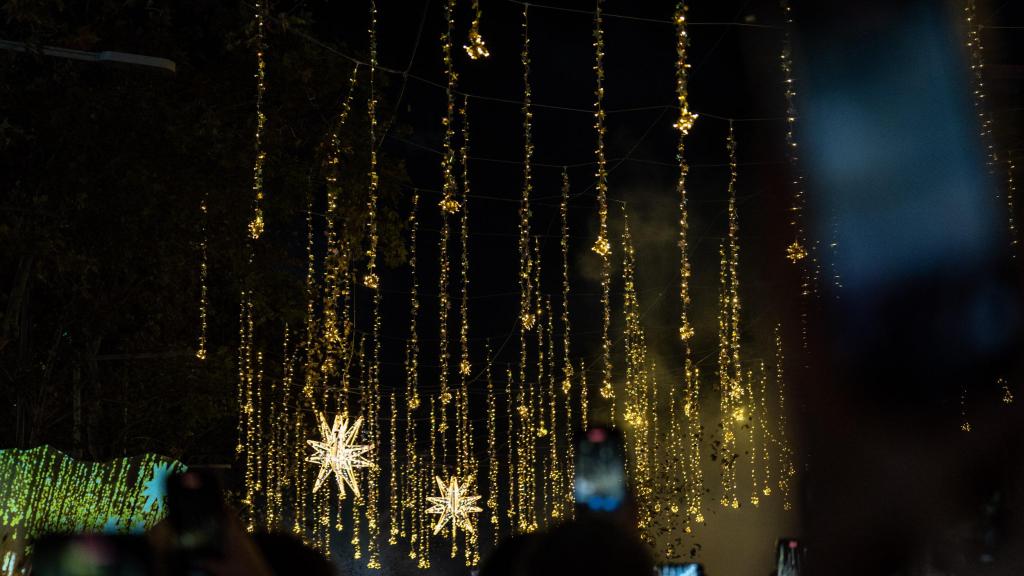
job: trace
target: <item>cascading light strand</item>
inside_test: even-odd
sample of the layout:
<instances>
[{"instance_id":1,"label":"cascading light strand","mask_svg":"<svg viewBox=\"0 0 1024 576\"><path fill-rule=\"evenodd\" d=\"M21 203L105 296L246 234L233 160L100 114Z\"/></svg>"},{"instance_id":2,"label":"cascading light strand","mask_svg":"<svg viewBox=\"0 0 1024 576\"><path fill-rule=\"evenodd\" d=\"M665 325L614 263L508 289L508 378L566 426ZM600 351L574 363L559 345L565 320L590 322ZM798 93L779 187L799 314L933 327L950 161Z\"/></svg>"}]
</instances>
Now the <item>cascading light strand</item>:
<instances>
[{"instance_id":1,"label":"cascading light strand","mask_svg":"<svg viewBox=\"0 0 1024 576\"><path fill-rule=\"evenodd\" d=\"M569 305L570 286L568 253L569 248L568 204L570 185L567 171L563 166L562 175L562 192L559 212L560 216L561 232L560 244L562 261L562 288L561 321L563 334L562 351L562 382L561 386L562 400L565 411L565 424L564 449L566 453L562 487L563 499L563 516L571 519L573 512L573 498L572 485L574 474L575 429L573 424L572 395L572 378L574 373L570 351L571 341L571 331Z\"/></svg>"},{"instance_id":2,"label":"cascading light strand","mask_svg":"<svg viewBox=\"0 0 1024 576\"><path fill-rule=\"evenodd\" d=\"M519 511L518 502L520 487L518 483L517 464L520 443L519 436L523 433L520 429L517 434L513 406L519 403L513 393L513 385L514 377L510 363L506 368L505 404L506 410L506 429L508 441L507 470L508 485L507 496L507 512L509 520L509 533L516 533L519 519Z\"/></svg>"},{"instance_id":3,"label":"cascading light strand","mask_svg":"<svg viewBox=\"0 0 1024 576\"><path fill-rule=\"evenodd\" d=\"M536 318L532 308L532 286L530 240L530 196L532 188L532 156L533 152L532 135L532 120L531 99L528 13L529 5L525 3L523 11L523 45L521 55L523 70L524 93L522 110L523 114L524 144L523 185L519 213L519 249L520 257L519 268L521 333L533 328ZM525 350L525 340L521 339L521 349ZM520 372L520 381L525 376ZM521 358L521 362L525 362L525 358Z\"/></svg>"},{"instance_id":4,"label":"cascading light strand","mask_svg":"<svg viewBox=\"0 0 1024 576\"><path fill-rule=\"evenodd\" d=\"M1015 174L1014 154L1012 150L1008 150L1007 153L1006 171L1007 175L1006 196L1007 209L1008 213L1008 225L1010 237L1011 253L1011 258L1016 258L1019 248L1020 240L1018 228L1016 222L1016 209L1015 205L1016 193L1014 178Z\"/></svg>"},{"instance_id":5,"label":"cascading light strand","mask_svg":"<svg viewBox=\"0 0 1024 576\"><path fill-rule=\"evenodd\" d=\"M791 492L791 482L796 473L793 461L792 449L789 440L786 409L785 404L785 382L784 373L785 359L781 334L781 325L777 325L775 331L776 361L776 382L778 398L778 428L779 462L780 466L778 484L783 500L783 508L786 512L792 509Z\"/></svg>"},{"instance_id":6,"label":"cascading light strand","mask_svg":"<svg viewBox=\"0 0 1024 576\"><path fill-rule=\"evenodd\" d=\"M266 49L266 26L267 4L270 0L256 0L254 7L254 15L256 35L255 41L256 45L257 67L256 78L257 82L256 105L255 156L253 171L252 189L253 195L252 216L248 224L249 235L252 240L258 240L265 227L263 209L264 196L263 175L266 154L264 148L264 137L266 118L264 111L264 99L266 88L266 63L265 59ZM250 261L253 256L250 252Z\"/></svg>"},{"instance_id":7,"label":"cascading light strand","mask_svg":"<svg viewBox=\"0 0 1024 576\"><path fill-rule=\"evenodd\" d=\"M610 260L611 246L608 236L607 173L604 141L606 130L603 104L604 92L604 40L602 24L602 8L603 0L598 0L595 13L593 34L594 38L596 87L595 92L595 121L594 126L597 138L596 155L597 161L596 182L599 224L598 236L592 249L601 259L602 349L602 373L600 394L607 403L610 413L609 422L615 422L615 396L612 381L611 341L609 334L611 320L610 299L611 265Z\"/></svg>"},{"instance_id":8,"label":"cascading light strand","mask_svg":"<svg viewBox=\"0 0 1024 576\"><path fill-rule=\"evenodd\" d=\"M451 305L448 293L450 272L449 249L450 224L448 216L457 212L460 207L456 195L458 186L454 171L455 160L454 137L455 107L454 103L456 77L452 55L452 37L454 26L455 0L447 0L443 6L447 27L441 38L442 42L443 61L447 78L446 94L447 98L446 114L443 121L445 130L444 134L442 164L443 194L439 205L442 213L442 225L439 245L440 261L439 288L439 322L440 330L439 377L441 410L440 429L432 429L432 433L440 433L442 456L446 455L447 437L447 407L452 398L448 378L450 355L448 347L448 317Z\"/></svg>"},{"instance_id":9,"label":"cascading light strand","mask_svg":"<svg viewBox=\"0 0 1024 576\"><path fill-rule=\"evenodd\" d=\"M455 94L457 77L452 56L452 35L454 31L454 24L455 0L446 0L443 5L446 28L441 36L442 58L446 76L446 113L443 119L444 132L442 162L442 198L439 203L442 214L455 214L459 209L459 203L455 196L457 192L457 182L454 174L455 152L453 144L455 115Z\"/></svg>"},{"instance_id":10,"label":"cascading light strand","mask_svg":"<svg viewBox=\"0 0 1024 576\"><path fill-rule=\"evenodd\" d=\"M344 228L344 220L339 213L338 204L342 193L341 184L341 132L347 124L355 92L358 65L353 68L349 81L348 89L328 140L328 154L325 163L325 188L326 192L325 237L327 250L324 257L322 319L320 346L323 355L321 369L322 375L325 379L336 374L346 345L344 322L339 320L338 311L339 306L343 307L347 292L344 288L348 269L347 240ZM309 300L307 315L312 318L312 291L306 295ZM307 273L312 274L314 264L310 260ZM307 238L308 250L312 249L312 240ZM307 286L312 290L311 279L307 277ZM339 221L343 230L337 230ZM314 409L317 405L313 398L312 403ZM311 394L312 381L308 384ZM310 199L308 209L312 209ZM311 358L317 357L312 353Z\"/></svg>"},{"instance_id":11,"label":"cascading light strand","mask_svg":"<svg viewBox=\"0 0 1024 576\"><path fill-rule=\"evenodd\" d=\"M376 111L377 99L375 91L374 81L377 64L376 15L376 7L375 0L370 0L369 52L368 81L368 102L367 106L368 122L368 140L370 147L367 210L367 233L369 244L366 254L367 260L366 272L363 279L364 286L375 291L379 289L379 278L376 272L378 238L378 224L377 220L379 176L377 166L377 145L376 138L377 116Z\"/></svg>"},{"instance_id":12,"label":"cascading light strand","mask_svg":"<svg viewBox=\"0 0 1024 576\"><path fill-rule=\"evenodd\" d=\"M790 209L790 224L793 234L793 242L786 248L786 256L792 263L799 263L809 257L808 246L803 224L803 214L805 207L805 199L803 183L803 175L799 168L798 145L795 138L794 129L796 120L795 91L794 87L791 34L794 27L791 8L789 0L779 0L785 21L783 47L780 57L780 64L783 74L787 112L786 142L787 156L792 172L793 197ZM808 286L804 285L801 290L809 290ZM802 278L806 282L808 278Z\"/></svg>"},{"instance_id":13,"label":"cascading light strand","mask_svg":"<svg viewBox=\"0 0 1024 576\"><path fill-rule=\"evenodd\" d=\"M405 369L406 382L405 437L405 450L406 466L418 471L418 457L416 451L416 440L417 436L415 414L420 404L418 380L419 344L417 323L419 308L417 261L417 246L419 190L414 188L411 203L410 215L408 219L409 239L410 301L409 325L410 331L406 346ZM420 551L419 536L420 532L416 528L421 507L418 496L418 479L415 475L402 474L403 490L403 506L407 519L411 542L410 557L416 560Z\"/></svg>"},{"instance_id":14,"label":"cascading light strand","mask_svg":"<svg viewBox=\"0 0 1024 576\"><path fill-rule=\"evenodd\" d=\"M463 46L470 58L474 60L489 57L490 54L480 33L480 21L482 17L482 11L479 4L479 0L473 0L472 5L472 9L474 13L474 17L471 24L468 36L468 44Z\"/></svg>"},{"instance_id":15,"label":"cascading light strand","mask_svg":"<svg viewBox=\"0 0 1024 576\"><path fill-rule=\"evenodd\" d=\"M718 365L720 380L722 437L719 457L722 470L722 491L721 502L724 507L739 508L739 500L736 493L736 472L738 457L736 453L736 435L737 423L745 419L743 385L740 348L740 306L738 268L739 253L738 230L738 219L736 207L736 182L737 176L736 145L732 121L730 121L727 142L730 172L728 191L728 230L726 243L721 250L721 288L719 322L719 344Z\"/></svg>"},{"instance_id":16,"label":"cascading light strand","mask_svg":"<svg viewBox=\"0 0 1024 576\"><path fill-rule=\"evenodd\" d=\"M201 228L200 251L200 288L199 311L200 328L198 338L197 348L195 353L196 359L205 360L207 356L207 341L208 325L207 321L208 301L208 287L207 283L208 275L208 239L207 235L208 223L208 193L204 192L200 205Z\"/></svg>"},{"instance_id":17,"label":"cascading light strand","mask_svg":"<svg viewBox=\"0 0 1024 576\"><path fill-rule=\"evenodd\" d=\"M501 529L500 515L500 507L499 462L497 452L497 407L492 372L492 366L493 358L489 341L485 344L486 363L485 368L486 390L487 434L487 456L488 468L487 481L488 485L487 494L487 507L490 512L490 519L493 544L497 545Z\"/></svg>"},{"instance_id":18,"label":"cascading light strand","mask_svg":"<svg viewBox=\"0 0 1024 576\"><path fill-rule=\"evenodd\" d=\"M462 133L463 139L461 151L462 183L462 208L460 222L460 237L461 245L460 264L461 284L460 307L460 358L459 371L462 387L465 392L467 378L471 373L471 368L469 348L469 313L468 309L469 293L469 200L470 190L469 169L468 165L470 144L469 138L468 99L464 97L463 104L459 111L462 118Z\"/></svg>"},{"instance_id":19,"label":"cascading light strand","mask_svg":"<svg viewBox=\"0 0 1024 576\"><path fill-rule=\"evenodd\" d=\"M687 520L686 531L691 530L690 522L703 523L702 502L704 493L702 468L699 455L701 427L699 388L699 374L692 360L691 341L695 333L690 317L691 294L689 284L692 272L689 257L689 219L686 180L689 168L685 154L685 139L698 116L688 109L688 72L687 53L689 41L686 28L686 16L687 6L682 1L677 4L675 13L677 58L676 67L676 92L679 110L679 117L673 126L679 131L677 143L677 160L679 164L679 172L677 182L677 194L679 198L679 230L678 245L680 252L680 315L679 334L683 344L684 382L683 416L686 421L683 431L689 440L685 456L679 454L682 470L678 476L685 484L687 507ZM683 440L676 439L677 444Z\"/></svg>"}]
</instances>

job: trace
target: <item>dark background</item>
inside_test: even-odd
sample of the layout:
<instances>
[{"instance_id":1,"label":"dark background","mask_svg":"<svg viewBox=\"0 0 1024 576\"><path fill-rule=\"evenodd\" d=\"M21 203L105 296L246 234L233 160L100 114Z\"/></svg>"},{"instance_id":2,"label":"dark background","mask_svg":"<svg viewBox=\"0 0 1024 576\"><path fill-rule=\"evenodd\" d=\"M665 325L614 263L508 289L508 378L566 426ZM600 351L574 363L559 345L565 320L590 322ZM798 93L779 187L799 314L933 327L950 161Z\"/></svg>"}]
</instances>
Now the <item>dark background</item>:
<instances>
[{"instance_id":1,"label":"dark background","mask_svg":"<svg viewBox=\"0 0 1024 576\"><path fill-rule=\"evenodd\" d=\"M178 73L61 60L12 52L0 53L0 252L3 282L0 445L28 447L47 442L81 457L100 459L147 451L170 455L191 464L224 465L233 463L238 296L241 285L257 286L258 335L269 359L276 356L285 322L295 330L303 319L305 197L314 194L314 213L323 210L323 143L355 60L367 61L367 3L274 2L268 24L266 234L258 249L256 268L245 266L244 234L251 201L255 86L250 3L99 2L56 5L40 2L4 2L0 39L92 51L113 50L171 58ZM718 245L725 233L727 119L734 119L740 168L738 181L745 362L773 361L771 330L781 321L794 372L800 365L796 269L784 260L792 178L784 152L785 104L779 58L785 29L775 1L694 2L689 13L690 108L701 115L687 140L696 357L709 391L715 372ZM609 1L605 7L610 222L616 263L623 208L629 211L638 253L639 294L648 340L662 387L678 383L681 367L676 337L678 276L673 6ZM407 338L408 282L402 224L412 186L420 189L421 380L427 390L436 379L436 253L444 84L438 40L444 24L439 0L379 4L378 42L381 74L383 248L384 386L401 388L403 341ZM508 0L484 1L481 29L492 57L471 62L462 49L470 18L469 2L458 2L454 40L459 92L468 92L472 145L470 334L475 365L482 366L484 341L489 339L500 364L516 359L518 201L522 176L522 72L520 61L522 5ZM558 201L561 168L566 165L573 186L570 213L574 353L588 360L590 383L598 380L600 296L597 257L589 250L596 233L594 174L592 2L558 2L560 9L529 8L535 145L532 232L543 239L544 290L557 297L559 286ZM1008 1L981 5L989 99L999 147L1019 153L1023 7ZM795 512L782 519L777 500L754 513L717 513L698 540L719 569L766 566L774 537L793 527ZM358 223L366 184L365 67L346 142L346 218ZM209 196L210 359L197 362L199 201ZM959 398L936 403L955 426ZM728 554L725 533L751 555ZM620 306L621 282L613 280L613 308ZM614 316L612 334L621 333L621 319ZM788 404L800 415L799 394Z\"/></svg>"}]
</instances>

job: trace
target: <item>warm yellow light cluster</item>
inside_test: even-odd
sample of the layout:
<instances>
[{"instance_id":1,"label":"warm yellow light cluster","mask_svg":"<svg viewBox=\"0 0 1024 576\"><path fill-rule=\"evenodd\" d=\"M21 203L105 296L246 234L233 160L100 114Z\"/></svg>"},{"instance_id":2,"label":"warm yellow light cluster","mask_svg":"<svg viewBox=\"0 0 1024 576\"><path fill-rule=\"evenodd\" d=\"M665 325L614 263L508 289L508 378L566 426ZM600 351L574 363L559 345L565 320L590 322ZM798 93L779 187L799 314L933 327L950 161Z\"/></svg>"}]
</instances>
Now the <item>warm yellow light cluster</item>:
<instances>
[{"instance_id":1,"label":"warm yellow light cluster","mask_svg":"<svg viewBox=\"0 0 1024 576\"><path fill-rule=\"evenodd\" d=\"M469 230L468 226L470 185L468 165L469 159L469 124L467 110L469 100L464 98L463 104L460 110L462 119L462 133L463 139L461 151L462 183L462 212L460 220L460 237L461 245L460 264L461 286L460 309L460 355L459 372L463 387L471 371L468 339L469 327L468 297L469 278L468 274L469 266Z\"/></svg>"},{"instance_id":2,"label":"warm yellow light cluster","mask_svg":"<svg viewBox=\"0 0 1024 576\"><path fill-rule=\"evenodd\" d=\"M264 197L263 180L263 171L266 154L263 148L263 140L266 121L263 104L266 87L266 64L265 59L266 43L265 39L267 0L257 0L254 5L254 15L256 34L255 41L256 45L257 67L256 128L254 137L256 154L254 163L252 187L253 195L253 213L248 225L248 229L251 239L255 240L260 237L264 229L263 204Z\"/></svg>"},{"instance_id":3,"label":"warm yellow light cluster","mask_svg":"<svg viewBox=\"0 0 1024 576\"><path fill-rule=\"evenodd\" d=\"M489 57L490 54L480 33L480 22L482 14L478 0L473 0L472 7L474 14L468 35L468 44L463 46L469 57L474 60L485 58Z\"/></svg>"},{"instance_id":4,"label":"warm yellow light cluster","mask_svg":"<svg viewBox=\"0 0 1024 576\"><path fill-rule=\"evenodd\" d=\"M611 247L608 238L607 172L604 140L606 131L605 123L606 115L603 107L604 87L604 40L602 24L602 0L598 0L595 13L593 34L594 38L596 87L595 92L595 129L597 137L596 157L597 161L596 178L599 224L598 236L592 250L601 257L602 349L602 374L600 394L606 400L610 412L608 421L615 422L615 412L614 389L612 383L611 343L609 334L610 326L610 282L611 268L610 259Z\"/></svg>"},{"instance_id":5,"label":"warm yellow light cluster","mask_svg":"<svg viewBox=\"0 0 1024 576\"><path fill-rule=\"evenodd\" d=\"M200 360L205 360L207 356L207 335L208 325L207 321L208 291L207 281L208 277L208 240L207 236L208 220L208 195L205 191L200 204L201 227L200 248L200 288L199 311L200 328L195 356Z\"/></svg>"},{"instance_id":6,"label":"warm yellow light cluster","mask_svg":"<svg viewBox=\"0 0 1024 576\"><path fill-rule=\"evenodd\" d=\"M719 459L721 470L721 505L738 509L736 472L738 455L736 446L737 415L742 419L745 399L744 390L744 379L740 358L740 307L738 271L739 249L735 186L737 177L736 148L733 126L730 120L727 144L729 157L730 177L728 187L728 231L726 241L720 250L719 345L718 359L721 426L722 436L719 448Z\"/></svg>"},{"instance_id":7,"label":"warm yellow light cluster","mask_svg":"<svg viewBox=\"0 0 1024 576\"><path fill-rule=\"evenodd\" d=\"M780 473L778 484L783 500L783 509L787 511L792 510L791 489L792 481L796 474L796 470L793 461L793 451L790 443L787 423L788 419L785 404L785 391L784 368L785 360L781 335L781 327L777 326L775 332L776 356L776 379L779 415L777 420L779 424L778 433L778 456L780 463Z\"/></svg>"}]
</instances>

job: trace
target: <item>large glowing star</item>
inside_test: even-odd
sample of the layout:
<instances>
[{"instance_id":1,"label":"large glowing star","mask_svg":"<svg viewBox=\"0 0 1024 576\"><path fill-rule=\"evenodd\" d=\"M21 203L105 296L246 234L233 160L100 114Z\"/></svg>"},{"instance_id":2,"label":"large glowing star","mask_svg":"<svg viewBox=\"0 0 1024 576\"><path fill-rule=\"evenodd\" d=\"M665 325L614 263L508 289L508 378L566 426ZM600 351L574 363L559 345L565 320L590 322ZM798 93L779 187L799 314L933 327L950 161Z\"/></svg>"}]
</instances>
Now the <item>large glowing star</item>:
<instances>
[{"instance_id":1,"label":"large glowing star","mask_svg":"<svg viewBox=\"0 0 1024 576\"><path fill-rule=\"evenodd\" d=\"M475 532L469 514L482 512L482 509L474 504L482 497L478 495L468 495L472 480L460 485L459 480L456 476L452 476L447 484L439 477L435 477L440 496L428 496L427 500L433 505L425 511L430 514L440 514L433 531L435 535L441 532L450 520L453 530L457 527L471 533Z\"/></svg>"},{"instance_id":2,"label":"large glowing star","mask_svg":"<svg viewBox=\"0 0 1024 576\"><path fill-rule=\"evenodd\" d=\"M347 417L336 415L332 426L328 426L326 417L318 411L317 415L322 441L307 440L316 452L306 460L321 466L318 476L314 485L314 492L318 491L329 475L333 472L340 491L344 493L346 483L356 497L360 494L354 469L372 467L373 463L364 456L374 448L369 445L357 444L359 430L362 424L362 417L350 425Z\"/></svg>"}]
</instances>

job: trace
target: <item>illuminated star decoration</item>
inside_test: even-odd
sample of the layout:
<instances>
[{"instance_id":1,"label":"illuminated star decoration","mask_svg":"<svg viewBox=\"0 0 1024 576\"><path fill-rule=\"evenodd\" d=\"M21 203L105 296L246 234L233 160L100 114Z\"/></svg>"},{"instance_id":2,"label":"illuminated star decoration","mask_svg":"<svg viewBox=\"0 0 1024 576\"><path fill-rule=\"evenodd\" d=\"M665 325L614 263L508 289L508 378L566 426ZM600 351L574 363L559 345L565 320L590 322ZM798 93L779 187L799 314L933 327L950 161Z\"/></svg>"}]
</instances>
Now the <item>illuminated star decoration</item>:
<instances>
[{"instance_id":1,"label":"illuminated star decoration","mask_svg":"<svg viewBox=\"0 0 1024 576\"><path fill-rule=\"evenodd\" d=\"M791 262L795 263L803 259L807 256L807 250L797 241L795 241L788 246L786 251L787 257Z\"/></svg>"},{"instance_id":2,"label":"illuminated star decoration","mask_svg":"<svg viewBox=\"0 0 1024 576\"><path fill-rule=\"evenodd\" d=\"M323 414L317 413L322 441L307 440L316 452L307 458L308 462L322 465L312 491L317 492L329 475L333 472L340 491L344 495L346 483L356 497L360 495L355 472L355 468L366 468L374 466L365 456L374 447L356 443L362 422L361 416L350 426L347 417L335 415L333 426L328 426L326 418Z\"/></svg>"},{"instance_id":3,"label":"illuminated star decoration","mask_svg":"<svg viewBox=\"0 0 1024 576\"><path fill-rule=\"evenodd\" d=\"M469 514L482 512L482 509L474 504L482 497L478 495L468 495L472 479L467 480L464 484L460 485L458 477L452 475L447 486L440 477L434 476L441 496L428 496L427 500L433 505L425 511L430 514L440 514L433 531L435 535L441 532L450 521L452 525L453 534L456 527L460 528L470 533L475 533Z\"/></svg>"}]
</instances>

